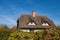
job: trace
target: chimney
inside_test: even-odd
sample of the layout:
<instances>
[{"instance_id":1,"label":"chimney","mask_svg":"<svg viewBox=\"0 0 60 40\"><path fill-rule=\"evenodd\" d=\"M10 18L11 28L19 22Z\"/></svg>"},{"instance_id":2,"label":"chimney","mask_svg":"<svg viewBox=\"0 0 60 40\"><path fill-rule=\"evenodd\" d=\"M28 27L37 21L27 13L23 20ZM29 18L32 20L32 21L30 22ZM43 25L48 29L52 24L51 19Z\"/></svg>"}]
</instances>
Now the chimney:
<instances>
[{"instance_id":1,"label":"chimney","mask_svg":"<svg viewBox=\"0 0 60 40\"><path fill-rule=\"evenodd\" d=\"M32 17L36 17L36 12L34 11L32 11Z\"/></svg>"}]
</instances>

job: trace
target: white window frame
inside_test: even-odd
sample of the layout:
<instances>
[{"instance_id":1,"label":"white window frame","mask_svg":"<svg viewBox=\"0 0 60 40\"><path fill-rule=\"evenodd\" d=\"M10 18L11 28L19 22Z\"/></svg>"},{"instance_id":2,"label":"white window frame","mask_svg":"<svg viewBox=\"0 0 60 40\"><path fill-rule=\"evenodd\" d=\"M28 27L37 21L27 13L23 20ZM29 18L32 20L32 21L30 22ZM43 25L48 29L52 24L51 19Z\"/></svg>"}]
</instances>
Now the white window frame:
<instances>
[{"instance_id":1,"label":"white window frame","mask_svg":"<svg viewBox=\"0 0 60 40\"><path fill-rule=\"evenodd\" d=\"M33 22L29 22L28 25L37 25Z\"/></svg>"},{"instance_id":2,"label":"white window frame","mask_svg":"<svg viewBox=\"0 0 60 40\"><path fill-rule=\"evenodd\" d=\"M42 23L43 26L49 26L49 24L47 23Z\"/></svg>"}]
</instances>

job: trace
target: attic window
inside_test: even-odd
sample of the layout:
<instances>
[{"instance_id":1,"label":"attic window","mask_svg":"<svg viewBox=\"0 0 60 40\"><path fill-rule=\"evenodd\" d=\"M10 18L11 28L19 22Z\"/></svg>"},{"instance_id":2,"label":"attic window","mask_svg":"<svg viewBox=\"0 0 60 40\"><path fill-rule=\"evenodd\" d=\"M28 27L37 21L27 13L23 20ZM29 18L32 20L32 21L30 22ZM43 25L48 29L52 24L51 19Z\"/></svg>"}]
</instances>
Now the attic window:
<instances>
[{"instance_id":1,"label":"attic window","mask_svg":"<svg viewBox=\"0 0 60 40\"><path fill-rule=\"evenodd\" d=\"M33 22L29 22L28 25L37 25Z\"/></svg>"},{"instance_id":2,"label":"attic window","mask_svg":"<svg viewBox=\"0 0 60 40\"><path fill-rule=\"evenodd\" d=\"M48 23L44 23L41 25L45 26L49 26L49 24Z\"/></svg>"}]
</instances>

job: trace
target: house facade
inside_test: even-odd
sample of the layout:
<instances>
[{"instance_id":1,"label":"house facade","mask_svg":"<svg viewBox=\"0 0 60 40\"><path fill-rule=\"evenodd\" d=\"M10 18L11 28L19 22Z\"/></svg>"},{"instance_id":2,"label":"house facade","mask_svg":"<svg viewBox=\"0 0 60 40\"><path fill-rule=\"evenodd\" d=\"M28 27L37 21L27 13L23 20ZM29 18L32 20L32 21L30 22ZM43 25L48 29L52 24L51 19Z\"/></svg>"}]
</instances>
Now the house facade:
<instances>
[{"instance_id":1,"label":"house facade","mask_svg":"<svg viewBox=\"0 0 60 40\"><path fill-rule=\"evenodd\" d=\"M53 21L48 18L45 16L40 16L36 15L36 12L32 11L32 15L26 15L28 14L22 15L21 16L17 21L17 29L25 32L31 32L35 31L33 32L40 31L42 29L46 30L45 29L55 28L56 27Z\"/></svg>"}]
</instances>

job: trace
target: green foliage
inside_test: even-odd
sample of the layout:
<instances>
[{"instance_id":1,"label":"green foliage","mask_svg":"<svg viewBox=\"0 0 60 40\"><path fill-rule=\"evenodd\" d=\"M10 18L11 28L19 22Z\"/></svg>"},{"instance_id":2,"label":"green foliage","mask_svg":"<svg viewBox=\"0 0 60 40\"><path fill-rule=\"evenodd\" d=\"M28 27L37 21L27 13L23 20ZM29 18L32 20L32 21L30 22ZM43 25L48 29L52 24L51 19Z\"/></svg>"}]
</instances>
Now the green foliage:
<instances>
[{"instance_id":1,"label":"green foliage","mask_svg":"<svg viewBox=\"0 0 60 40\"><path fill-rule=\"evenodd\" d=\"M48 29L35 32L24 32L16 30L16 28L10 29L5 25L5 26L0 27L0 40L60 40L60 30L58 29Z\"/></svg>"},{"instance_id":2,"label":"green foliage","mask_svg":"<svg viewBox=\"0 0 60 40\"><path fill-rule=\"evenodd\" d=\"M8 39L11 32L9 28L5 25L1 27L0 30L0 40L7 40Z\"/></svg>"},{"instance_id":3,"label":"green foliage","mask_svg":"<svg viewBox=\"0 0 60 40\"><path fill-rule=\"evenodd\" d=\"M59 30L55 29L51 29L47 30L47 35L45 37L46 40L60 40L60 35L59 37L60 33L59 35Z\"/></svg>"},{"instance_id":4,"label":"green foliage","mask_svg":"<svg viewBox=\"0 0 60 40\"><path fill-rule=\"evenodd\" d=\"M44 38L44 30L40 30L42 31L39 31L33 34L35 34L34 40L40 40Z\"/></svg>"},{"instance_id":5,"label":"green foliage","mask_svg":"<svg viewBox=\"0 0 60 40\"><path fill-rule=\"evenodd\" d=\"M54 30L52 34L52 38L55 40L56 38L56 40L60 39L59 35L59 31L58 30Z\"/></svg>"},{"instance_id":6,"label":"green foliage","mask_svg":"<svg viewBox=\"0 0 60 40\"><path fill-rule=\"evenodd\" d=\"M23 40L24 37L23 32L15 31L11 33L9 38L7 39L10 40Z\"/></svg>"},{"instance_id":7,"label":"green foliage","mask_svg":"<svg viewBox=\"0 0 60 40\"><path fill-rule=\"evenodd\" d=\"M33 40L34 34L32 33L25 33L24 39L27 40Z\"/></svg>"}]
</instances>

